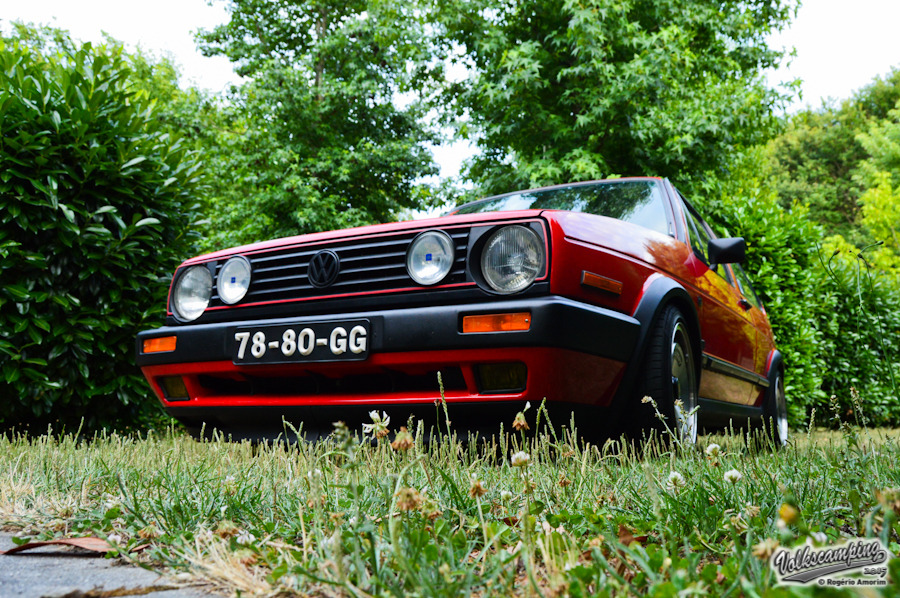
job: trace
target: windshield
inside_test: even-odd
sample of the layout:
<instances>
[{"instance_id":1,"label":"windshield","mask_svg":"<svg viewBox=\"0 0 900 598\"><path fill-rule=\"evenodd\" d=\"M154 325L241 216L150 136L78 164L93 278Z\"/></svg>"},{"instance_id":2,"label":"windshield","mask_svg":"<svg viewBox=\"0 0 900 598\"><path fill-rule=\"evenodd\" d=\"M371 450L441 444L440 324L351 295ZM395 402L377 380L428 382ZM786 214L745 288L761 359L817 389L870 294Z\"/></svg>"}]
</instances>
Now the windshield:
<instances>
[{"instance_id":1,"label":"windshield","mask_svg":"<svg viewBox=\"0 0 900 598\"><path fill-rule=\"evenodd\" d=\"M588 213L613 218L635 224L666 234L669 228L660 188L656 180L612 180L520 192L489 198L461 206L452 214L467 214L487 212L535 209L560 210Z\"/></svg>"}]
</instances>

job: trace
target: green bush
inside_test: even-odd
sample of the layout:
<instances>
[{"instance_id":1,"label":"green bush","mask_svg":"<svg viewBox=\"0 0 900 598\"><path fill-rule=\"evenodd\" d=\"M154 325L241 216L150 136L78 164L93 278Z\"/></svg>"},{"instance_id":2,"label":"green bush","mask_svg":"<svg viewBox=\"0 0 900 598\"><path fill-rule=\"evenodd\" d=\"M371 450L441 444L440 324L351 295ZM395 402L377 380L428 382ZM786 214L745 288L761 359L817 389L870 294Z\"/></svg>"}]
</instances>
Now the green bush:
<instances>
[{"instance_id":1,"label":"green bush","mask_svg":"<svg viewBox=\"0 0 900 598\"><path fill-rule=\"evenodd\" d=\"M842 418L855 413L851 388L858 390L870 422L885 425L900 425L900 407L890 371L900 357L900 318L896 310L900 302L900 283L895 277L872 270L870 278L862 261L841 259L831 260L822 248L824 233L822 227L811 220L806 206L797 203L784 210L777 195L760 179L753 176L759 155L748 155L730 181L707 184L705 194L695 199L719 234L744 237L748 244L747 261L744 265L766 307L779 350L784 354L786 391L789 398L790 422L797 426L805 424L815 408L817 423L828 423L832 417L831 395L835 396Z\"/></svg>"},{"instance_id":2,"label":"green bush","mask_svg":"<svg viewBox=\"0 0 900 598\"><path fill-rule=\"evenodd\" d=\"M753 179L743 179L740 184L712 187L700 201L710 223L719 234L744 237L748 244L747 262L743 265L765 305L779 350L784 354L786 391L789 397L790 419L793 424L804 423L811 408L828 398L823 389L825 369L823 346L825 337L822 325L834 308L834 297L826 289L828 281L820 269L816 243L821 239L821 229L807 219L807 211L802 205L795 205L792 210L782 210L775 195L764 191Z\"/></svg>"},{"instance_id":3,"label":"green bush","mask_svg":"<svg viewBox=\"0 0 900 598\"><path fill-rule=\"evenodd\" d=\"M867 266L864 254L855 251L849 254L823 256L821 268L827 274L830 292L835 307L826 321L824 332L827 342L823 344L823 357L827 365L822 388L828 396L834 395L842 418L847 419L857 413L858 407L853 401L851 387L859 391L863 410L870 423L897 426L900 422L900 403L896 384L900 371L900 314L897 309L900 304L900 279L890 273L873 269ZM832 414L830 406L826 412L829 418Z\"/></svg>"},{"instance_id":4,"label":"green bush","mask_svg":"<svg viewBox=\"0 0 900 598\"><path fill-rule=\"evenodd\" d=\"M147 94L134 89L127 59L120 47L35 44L8 38L0 43L0 326L0 428L53 423L77 427L83 418L88 429L145 422L161 413L133 361L135 332L161 320L169 274L187 250L198 166L190 154L161 128Z\"/></svg>"}]
</instances>

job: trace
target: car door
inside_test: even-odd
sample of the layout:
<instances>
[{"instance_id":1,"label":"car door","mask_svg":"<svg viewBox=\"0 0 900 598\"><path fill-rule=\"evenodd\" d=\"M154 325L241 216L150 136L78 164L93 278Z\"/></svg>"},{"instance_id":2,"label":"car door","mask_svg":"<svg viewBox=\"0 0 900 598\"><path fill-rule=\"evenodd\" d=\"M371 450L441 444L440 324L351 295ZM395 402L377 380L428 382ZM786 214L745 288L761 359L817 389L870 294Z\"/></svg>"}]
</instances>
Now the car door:
<instances>
[{"instance_id":1,"label":"car door","mask_svg":"<svg viewBox=\"0 0 900 598\"><path fill-rule=\"evenodd\" d=\"M742 297L741 306L754 326L756 337L754 356L754 372L758 375L759 381L765 379L769 356L775 348L775 343L764 307L754 290L748 276L741 265L731 263L730 267L734 273L735 285ZM760 404L763 399L765 388L761 385L757 384L751 392L749 403L755 405Z\"/></svg>"},{"instance_id":2,"label":"car door","mask_svg":"<svg viewBox=\"0 0 900 598\"><path fill-rule=\"evenodd\" d=\"M708 241L716 237L694 208L682 198L690 243L696 257L700 263L696 270L696 283L704 299L697 312L700 318L703 345L701 382L699 392L702 398L724 401L739 404L749 404L752 400L756 377L756 329L750 316L742 306L743 298L735 284L730 270L724 265L711 266L707 253Z\"/></svg>"}]
</instances>

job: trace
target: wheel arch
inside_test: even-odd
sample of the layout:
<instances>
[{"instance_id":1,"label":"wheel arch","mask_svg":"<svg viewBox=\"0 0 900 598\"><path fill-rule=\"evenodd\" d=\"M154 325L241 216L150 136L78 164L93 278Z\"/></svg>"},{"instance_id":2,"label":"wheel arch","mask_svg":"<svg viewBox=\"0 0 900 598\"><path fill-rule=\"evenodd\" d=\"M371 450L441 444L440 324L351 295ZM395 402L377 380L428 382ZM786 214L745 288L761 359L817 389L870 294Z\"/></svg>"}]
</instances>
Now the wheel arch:
<instances>
[{"instance_id":1,"label":"wheel arch","mask_svg":"<svg viewBox=\"0 0 900 598\"><path fill-rule=\"evenodd\" d=\"M783 354L777 349L772 349L767 357L766 368L766 378L772 383L772 374L780 368L783 375L784 371L784 363Z\"/></svg>"},{"instance_id":2,"label":"wheel arch","mask_svg":"<svg viewBox=\"0 0 900 598\"><path fill-rule=\"evenodd\" d=\"M645 356L650 329L663 310L670 305L677 307L683 315L689 327L693 348L698 387L702 374L702 351L703 347L699 317L695 303L686 289L675 280L663 275L658 275L647 284L633 315L640 323L640 329L637 343L615 397L614 404L618 409L625 408L637 388L637 378L641 362Z\"/></svg>"}]
</instances>

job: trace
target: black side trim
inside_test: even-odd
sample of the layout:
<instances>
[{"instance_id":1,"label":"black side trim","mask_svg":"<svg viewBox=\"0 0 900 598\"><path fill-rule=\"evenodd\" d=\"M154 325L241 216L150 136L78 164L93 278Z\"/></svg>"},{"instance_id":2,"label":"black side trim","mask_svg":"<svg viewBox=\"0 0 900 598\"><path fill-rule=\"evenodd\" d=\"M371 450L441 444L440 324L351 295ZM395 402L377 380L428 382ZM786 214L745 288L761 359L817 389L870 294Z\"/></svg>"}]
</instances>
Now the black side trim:
<instances>
[{"instance_id":1,"label":"black side trim","mask_svg":"<svg viewBox=\"0 0 900 598\"><path fill-rule=\"evenodd\" d=\"M754 406L742 405L709 399L699 398L699 422L702 427L709 428L724 428L733 427L737 429L745 428L749 422L756 422L761 420L763 416L763 408Z\"/></svg>"},{"instance_id":2,"label":"black side trim","mask_svg":"<svg viewBox=\"0 0 900 598\"><path fill-rule=\"evenodd\" d=\"M769 388L769 382L766 378L735 365L725 361L704 353L703 356L703 368L708 370L726 375L748 382L752 383L763 388Z\"/></svg>"}]
</instances>

